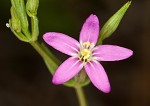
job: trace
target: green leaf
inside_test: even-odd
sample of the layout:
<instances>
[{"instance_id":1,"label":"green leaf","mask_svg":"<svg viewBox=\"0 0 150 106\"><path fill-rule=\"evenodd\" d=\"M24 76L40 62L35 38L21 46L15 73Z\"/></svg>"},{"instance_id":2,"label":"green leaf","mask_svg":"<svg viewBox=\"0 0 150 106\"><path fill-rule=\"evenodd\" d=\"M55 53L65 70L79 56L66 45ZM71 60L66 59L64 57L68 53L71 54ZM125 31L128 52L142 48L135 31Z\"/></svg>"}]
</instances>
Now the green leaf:
<instances>
[{"instance_id":1,"label":"green leaf","mask_svg":"<svg viewBox=\"0 0 150 106\"><path fill-rule=\"evenodd\" d=\"M101 44L103 40L111 35L112 35L112 34L117 28L124 15L129 7L131 3L131 1L129 1L119 9L109 20L105 23L100 32L100 36L98 40L98 43L96 44Z\"/></svg>"}]
</instances>

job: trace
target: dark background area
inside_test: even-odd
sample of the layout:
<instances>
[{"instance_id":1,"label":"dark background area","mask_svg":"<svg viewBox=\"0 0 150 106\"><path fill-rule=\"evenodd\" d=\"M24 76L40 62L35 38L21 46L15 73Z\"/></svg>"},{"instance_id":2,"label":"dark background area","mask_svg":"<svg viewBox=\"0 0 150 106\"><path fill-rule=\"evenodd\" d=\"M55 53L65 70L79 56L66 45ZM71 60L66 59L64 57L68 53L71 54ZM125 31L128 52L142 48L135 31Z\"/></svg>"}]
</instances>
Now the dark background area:
<instances>
[{"instance_id":1,"label":"dark background area","mask_svg":"<svg viewBox=\"0 0 150 106\"><path fill-rule=\"evenodd\" d=\"M89 106L150 106L150 38L150 0L133 0L132 4L127 12L124 17L116 32L110 37L104 41L104 44L108 44L119 45L133 50L134 54L132 57L122 61L116 62L102 62L103 65L108 75L112 89L112 90L109 94L105 94L96 89L92 84L90 84L84 88L87 98ZM51 83L52 76L49 72L41 58L36 52L29 44L19 41L6 26L6 24L10 18L10 14L9 10L11 5L9 0L1 0L0 3L0 106L78 106L77 98L75 92L73 88L69 88L62 85L56 86ZM40 4L39 8L38 13L40 32L40 39L45 32L52 31L61 32L69 35L77 39L79 35L80 30L86 18L92 13L97 15L100 21L101 28L107 20L124 4L128 1L126 0L40 0ZM63 61L67 58L67 56L51 48L50 48L57 56L57 57Z\"/></svg>"}]
</instances>

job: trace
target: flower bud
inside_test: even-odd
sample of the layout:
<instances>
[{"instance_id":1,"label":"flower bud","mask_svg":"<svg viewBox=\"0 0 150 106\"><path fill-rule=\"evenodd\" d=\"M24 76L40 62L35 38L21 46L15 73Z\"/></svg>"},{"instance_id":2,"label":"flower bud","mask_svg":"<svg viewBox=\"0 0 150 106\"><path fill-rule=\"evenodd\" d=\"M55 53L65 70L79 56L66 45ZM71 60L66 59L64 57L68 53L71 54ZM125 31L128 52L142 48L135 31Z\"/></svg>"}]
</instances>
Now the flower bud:
<instances>
[{"instance_id":1,"label":"flower bud","mask_svg":"<svg viewBox=\"0 0 150 106\"><path fill-rule=\"evenodd\" d=\"M22 30L25 35L29 37L30 35L28 29L28 21L25 8L24 1L25 0L11 0L12 5L14 9L15 10L18 17L20 21Z\"/></svg>"},{"instance_id":2,"label":"flower bud","mask_svg":"<svg viewBox=\"0 0 150 106\"><path fill-rule=\"evenodd\" d=\"M105 23L100 32L100 36L98 42L99 45L102 41L103 40L111 35L117 28L124 15L129 7L131 3L131 1L129 1L119 9L109 20Z\"/></svg>"},{"instance_id":3,"label":"flower bud","mask_svg":"<svg viewBox=\"0 0 150 106\"><path fill-rule=\"evenodd\" d=\"M29 16L34 15L34 16L37 15L37 11L39 4L39 0L27 0L26 7L27 12Z\"/></svg>"},{"instance_id":4,"label":"flower bud","mask_svg":"<svg viewBox=\"0 0 150 106\"><path fill-rule=\"evenodd\" d=\"M21 26L20 21L16 13L16 12L12 6L10 10L11 12L11 25L12 29L16 32L21 32Z\"/></svg>"}]
</instances>

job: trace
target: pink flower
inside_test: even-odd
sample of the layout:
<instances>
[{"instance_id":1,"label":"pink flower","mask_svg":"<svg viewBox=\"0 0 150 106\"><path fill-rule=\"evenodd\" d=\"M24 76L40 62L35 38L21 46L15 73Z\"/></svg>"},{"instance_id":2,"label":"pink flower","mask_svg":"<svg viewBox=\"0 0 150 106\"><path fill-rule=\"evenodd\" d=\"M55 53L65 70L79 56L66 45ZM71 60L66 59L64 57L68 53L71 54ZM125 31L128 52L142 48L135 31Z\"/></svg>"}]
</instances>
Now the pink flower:
<instances>
[{"instance_id":1,"label":"pink flower","mask_svg":"<svg viewBox=\"0 0 150 106\"><path fill-rule=\"evenodd\" d=\"M94 86L98 88L100 90L106 93L110 92L110 84L106 73L103 67L98 61L116 61L125 59L129 57L133 54L132 50L118 46L112 45L103 45L95 46L97 42L99 34L99 21L97 17L98 16L91 14L87 19L83 25L80 34L79 42L76 40L64 34L55 32L49 32L43 35L43 38L45 42L51 46L59 51L68 55L72 56L66 60L59 66L54 75L52 81L55 84L60 84L64 83L72 78L80 72L83 67Z\"/></svg>"}]
</instances>

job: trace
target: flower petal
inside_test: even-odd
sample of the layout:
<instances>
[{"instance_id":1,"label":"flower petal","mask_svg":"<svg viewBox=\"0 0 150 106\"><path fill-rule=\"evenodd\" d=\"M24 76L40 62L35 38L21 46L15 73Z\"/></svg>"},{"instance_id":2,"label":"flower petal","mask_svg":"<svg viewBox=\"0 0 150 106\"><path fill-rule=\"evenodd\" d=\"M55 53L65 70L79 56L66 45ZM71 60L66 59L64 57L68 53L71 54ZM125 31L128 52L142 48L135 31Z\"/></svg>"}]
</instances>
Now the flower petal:
<instances>
[{"instance_id":1,"label":"flower petal","mask_svg":"<svg viewBox=\"0 0 150 106\"><path fill-rule=\"evenodd\" d=\"M129 49L118 46L112 45L99 45L101 46L97 46L93 52L93 54L96 58L97 60L102 61L116 61L125 59L129 57L133 54L133 51Z\"/></svg>"},{"instance_id":2,"label":"flower petal","mask_svg":"<svg viewBox=\"0 0 150 106\"><path fill-rule=\"evenodd\" d=\"M91 81L94 85L96 87L100 90L106 93L109 93L110 91L111 90L109 81L106 73L104 69L100 63L96 61L97 62L92 61L90 62L89 62L85 65L85 69Z\"/></svg>"},{"instance_id":3,"label":"flower petal","mask_svg":"<svg viewBox=\"0 0 150 106\"><path fill-rule=\"evenodd\" d=\"M54 75L52 81L54 84L61 84L69 80L75 76L83 67L82 62L77 58L71 57L65 61L59 66Z\"/></svg>"},{"instance_id":4,"label":"flower petal","mask_svg":"<svg viewBox=\"0 0 150 106\"><path fill-rule=\"evenodd\" d=\"M72 56L72 54L74 54L78 52L79 50L79 42L76 40L64 34L55 32L49 32L43 35L43 37L44 41L51 46L56 49L68 55Z\"/></svg>"},{"instance_id":5,"label":"flower petal","mask_svg":"<svg viewBox=\"0 0 150 106\"><path fill-rule=\"evenodd\" d=\"M96 15L91 14L87 19L83 25L80 33L80 39L79 37L80 41L81 42L83 43L88 41L90 42L95 44L94 45L96 44L99 34L99 21Z\"/></svg>"}]
</instances>

